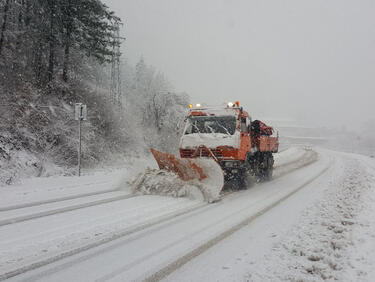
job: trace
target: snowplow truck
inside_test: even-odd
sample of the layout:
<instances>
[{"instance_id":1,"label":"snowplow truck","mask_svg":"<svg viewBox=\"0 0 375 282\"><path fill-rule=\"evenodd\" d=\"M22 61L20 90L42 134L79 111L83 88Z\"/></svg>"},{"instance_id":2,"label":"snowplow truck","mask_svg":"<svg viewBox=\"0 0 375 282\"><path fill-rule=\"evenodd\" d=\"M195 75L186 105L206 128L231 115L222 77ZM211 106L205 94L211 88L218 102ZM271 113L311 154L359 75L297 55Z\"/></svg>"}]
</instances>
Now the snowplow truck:
<instances>
[{"instance_id":1,"label":"snowplow truck","mask_svg":"<svg viewBox=\"0 0 375 282\"><path fill-rule=\"evenodd\" d=\"M195 108L191 105L187 116L185 120L185 128L179 145L180 158L173 155L164 153L151 149L160 169L172 171L178 174L181 179L187 181L196 179L201 180L211 177L211 171L214 170L213 165L204 165L198 160L205 159L212 159L221 169L224 180L223 183L235 181L241 189L245 185L249 177L258 181L264 181L272 178L273 166L274 162L273 153L278 152L279 143L278 136L274 136L273 128L258 120L252 120L250 115L240 107L239 101L220 108L213 108L203 107L198 104ZM216 179L218 174L215 174Z\"/></svg>"}]
</instances>

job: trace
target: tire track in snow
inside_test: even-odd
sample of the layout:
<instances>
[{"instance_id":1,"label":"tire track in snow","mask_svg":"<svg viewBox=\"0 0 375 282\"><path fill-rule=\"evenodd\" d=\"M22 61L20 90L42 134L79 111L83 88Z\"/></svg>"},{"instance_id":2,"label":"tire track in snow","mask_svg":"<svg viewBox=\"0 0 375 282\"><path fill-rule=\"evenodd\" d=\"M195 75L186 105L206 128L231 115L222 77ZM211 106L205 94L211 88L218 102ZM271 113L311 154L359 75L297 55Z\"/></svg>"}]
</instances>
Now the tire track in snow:
<instances>
[{"instance_id":1,"label":"tire track in snow","mask_svg":"<svg viewBox=\"0 0 375 282\"><path fill-rule=\"evenodd\" d=\"M135 197L137 195L130 194L118 196L97 200L90 202L80 204L76 204L69 206L61 208L53 208L49 210L40 212L36 212L26 215L12 217L0 220L0 226L12 224L43 217L80 209L103 204ZM6 212L19 209L26 208L33 208L39 206L41 207L46 204L63 202L65 201L83 198L98 195L104 195L113 192L119 191L119 189L112 189L114 190L101 191L60 198L37 202L29 203L21 205L9 206L10 207L0 208L0 212ZM282 169L282 172L281 172L273 178L276 179L293 171L308 165L316 161L316 157L317 153L310 151L306 151L301 157L295 160L275 167L276 171ZM232 193L225 193L224 197L226 196Z\"/></svg>"},{"instance_id":2,"label":"tire track in snow","mask_svg":"<svg viewBox=\"0 0 375 282\"><path fill-rule=\"evenodd\" d=\"M121 191L117 188L115 189L93 192L63 197L55 198L43 201L38 201L22 204L4 207L0 207L0 212L8 212L14 210L26 208L31 208L48 204L89 197L92 196L106 194L118 191ZM107 200L101 200L93 201L92 204L86 203L81 205L79 204L59 209L51 209L50 211L46 211L29 215L18 217L9 218L4 220L0 220L0 226L11 224L42 217L83 208L101 204L111 202L110 198ZM299 168L303 167L310 164L317 160L311 157L311 154L315 153L306 151L303 156L297 159L281 165L275 167L274 169L287 168L283 170L284 171L273 178L276 179ZM294 165L308 159L313 159L308 161L297 167ZM117 198L120 200L132 197L129 195L128 197L125 196ZM115 197L113 197L113 201L115 201ZM228 193L224 194L227 195Z\"/></svg>"},{"instance_id":3,"label":"tire track in snow","mask_svg":"<svg viewBox=\"0 0 375 282\"><path fill-rule=\"evenodd\" d=\"M375 171L375 164L374 159L364 159L362 160L366 163L367 167L374 171Z\"/></svg>"},{"instance_id":4,"label":"tire track in snow","mask_svg":"<svg viewBox=\"0 0 375 282\"><path fill-rule=\"evenodd\" d=\"M14 210L24 208L33 207L51 203L54 203L63 201L77 199L86 197L91 196L109 193L119 191L118 187L117 189L106 190L87 193L69 196L56 198L51 199L42 201L38 201L22 204L3 207L0 207L0 212L2 212Z\"/></svg>"},{"instance_id":5,"label":"tire track in snow","mask_svg":"<svg viewBox=\"0 0 375 282\"><path fill-rule=\"evenodd\" d=\"M52 263L57 261L77 254L127 236L136 232L142 231L177 217L188 215L205 207L207 208L211 208L215 207L215 204L202 203L196 206L190 207L171 214L162 216L161 218L144 223L138 226L130 227L120 231L113 235L85 245L36 262L19 268L0 275L0 281L7 279ZM167 269L163 269L151 277L149 281L153 281L154 277L157 280L161 279L173 271L209 248L232 234L241 228L247 225L257 217L263 214L273 207L310 183L321 175L325 171L322 171L319 175L303 184L291 193L281 199L271 206L259 212L255 215L251 217L211 240L180 259L176 263L178 267L171 271L168 265ZM304 154L301 158L278 167L279 168L296 164L300 162L300 166L286 170L275 178L279 178L289 173L298 169L309 165L316 161L316 158L312 160L309 159L307 162L303 162L304 157L309 154ZM234 199L241 196L241 192L225 194ZM47 216L45 215L41 215L40 217ZM173 262L171 266L175 265ZM316 154L316 152L311 152ZM159 275L165 273L161 276Z\"/></svg>"},{"instance_id":6,"label":"tire track in snow","mask_svg":"<svg viewBox=\"0 0 375 282\"><path fill-rule=\"evenodd\" d=\"M123 238L137 232L144 231L148 229L176 218L177 221L182 216L186 216L183 218L188 218L194 216L196 212L202 209L211 209L224 203L220 202L213 204L209 204L204 202L197 205L185 209L162 216L160 218L146 222L137 226L129 227L123 230L121 230L110 236L97 241L79 247L36 262L30 264L5 273L0 275L0 281L5 280L24 273L41 267L55 262L60 260L83 252L100 246L115 240ZM234 200L242 196L240 192L238 193L231 193L230 200ZM160 229L165 228L165 226L159 226L150 231L156 231ZM91 258L91 255L86 256Z\"/></svg>"},{"instance_id":7,"label":"tire track in snow","mask_svg":"<svg viewBox=\"0 0 375 282\"><path fill-rule=\"evenodd\" d=\"M169 264L155 273L143 280L148 282L161 280L182 266L188 262L201 254L213 246L230 236L237 231L246 226L256 219L287 199L311 183L325 173L333 164L333 160L331 160L326 167L325 167L315 176L306 181L295 189L281 198L275 202L265 207L256 213L250 216L242 221L231 228L225 231L191 251L179 258Z\"/></svg>"},{"instance_id":8,"label":"tire track in snow","mask_svg":"<svg viewBox=\"0 0 375 282\"><path fill-rule=\"evenodd\" d=\"M200 252L194 256L189 258L188 261L192 259L208 249L209 248L232 234L248 224L255 219L297 192L313 181L318 178L332 166L332 162L329 162L318 174L303 183L288 194L260 211L251 217L250 222L243 223L243 221L228 230L223 232L225 236L205 249L201 249L202 246L198 247ZM161 253L171 249L189 238L185 237L172 242L136 260L125 265L117 270L95 280L96 281L106 281L116 277L122 273L128 271L153 257L155 257ZM66 263L55 268L47 270L47 271L35 276L35 279L50 275L60 270L90 259L96 256L100 256L104 250L99 250ZM132 240L136 240L144 236L142 234L135 239L131 238L128 240L117 243L113 246L103 249L106 251L116 248L124 244L130 244ZM162 274L162 277L158 277L154 274L147 278L146 281L158 281L171 273ZM230 194L231 198L225 198L232 201L243 196L240 190L239 192ZM147 234L158 231L169 226L174 223L168 222L168 225L159 227L152 230L146 230ZM201 233L216 225L216 222L205 227L194 233ZM208 205L205 210L217 207L220 205L225 204L225 202L219 202L216 204ZM187 262L186 261L170 272L172 272ZM165 272L165 267L156 273ZM250 206L246 206L241 211L248 208ZM185 255L182 260L186 259ZM250 218L246 218L247 221ZM218 237L222 235L221 233Z\"/></svg>"},{"instance_id":9,"label":"tire track in snow","mask_svg":"<svg viewBox=\"0 0 375 282\"><path fill-rule=\"evenodd\" d=\"M280 240L265 257L264 261L253 265L253 270L248 272L255 275L250 277L256 281L273 280L277 277L284 281L326 280L333 281L372 281L362 267L365 265L370 267L371 255L362 249L358 243L373 242L373 234L367 222L367 218L363 221L363 213L373 204L370 191L374 189L374 171L367 171L372 168L358 156L342 154L340 162L342 164L340 174L334 174L319 199L309 205L291 229ZM372 217L371 212L366 215ZM371 235L366 237L368 231Z\"/></svg>"},{"instance_id":10,"label":"tire track in snow","mask_svg":"<svg viewBox=\"0 0 375 282\"><path fill-rule=\"evenodd\" d=\"M31 214L13 217L0 220L0 226L12 224L43 217L62 213L80 209L108 203L136 197L138 195L131 194L122 195L106 198L84 203L72 205L66 207L47 210L46 211L36 212ZM42 206L41 204L37 206Z\"/></svg>"},{"instance_id":11,"label":"tire track in snow","mask_svg":"<svg viewBox=\"0 0 375 282\"><path fill-rule=\"evenodd\" d=\"M273 177L273 179L277 179L289 173L307 166L317 161L318 159L318 153L314 151L306 151L301 157L293 161L285 163L285 164L277 166L274 167L277 173Z\"/></svg>"},{"instance_id":12,"label":"tire track in snow","mask_svg":"<svg viewBox=\"0 0 375 282\"><path fill-rule=\"evenodd\" d=\"M60 260L91 249L132 234L133 233L138 232L169 220L173 218L179 217L187 214L192 213L202 208L212 206L206 203L201 203L192 207L186 208L176 212L162 216L161 217L139 225L127 228L100 240L90 243L74 249L69 250L49 258L44 259L8 272L0 275L0 281L19 275L28 271L33 270Z\"/></svg>"},{"instance_id":13,"label":"tire track in snow","mask_svg":"<svg viewBox=\"0 0 375 282\"><path fill-rule=\"evenodd\" d=\"M318 159L318 153L314 151L306 151L301 157L295 160L285 163L281 165L274 166L274 175L271 180L265 182L271 182L284 176L292 172L310 165L317 161ZM235 193L239 193L242 189L237 189L239 190L234 190L222 191L220 197L218 201L219 201L231 194ZM251 189L250 188L254 186L253 184L243 190Z\"/></svg>"}]
</instances>

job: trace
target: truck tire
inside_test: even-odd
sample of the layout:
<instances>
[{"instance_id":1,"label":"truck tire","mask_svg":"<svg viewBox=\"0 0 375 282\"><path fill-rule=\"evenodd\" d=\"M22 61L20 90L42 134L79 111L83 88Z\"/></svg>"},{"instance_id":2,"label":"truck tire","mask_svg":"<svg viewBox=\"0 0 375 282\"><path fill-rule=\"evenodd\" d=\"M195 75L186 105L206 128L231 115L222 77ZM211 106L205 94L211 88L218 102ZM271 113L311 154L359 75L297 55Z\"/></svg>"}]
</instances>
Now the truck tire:
<instances>
[{"instance_id":1,"label":"truck tire","mask_svg":"<svg viewBox=\"0 0 375 282\"><path fill-rule=\"evenodd\" d=\"M253 171L256 178L256 181L259 182L267 181L272 179L274 158L273 160L273 158L272 153L268 152L259 152L254 156L253 163Z\"/></svg>"},{"instance_id":2,"label":"truck tire","mask_svg":"<svg viewBox=\"0 0 375 282\"><path fill-rule=\"evenodd\" d=\"M267 181L272 180L273 171L273 167L274 161L272 153L269 153L267 157L266 158L266 165L264 173L264 180Z\"/></svg>"},{"instance_id":3,"label":"truck tire","mask_svg":"<svg viewBox=\"0 0 375 282\"><path fill-rule=\"evenodd\" d=\"M244 190L252 186L254 182L254 178L252 172L253 171L249 168L251 167L249 166L242 170L239 176L238 182L239 188Z\"/></svg>"}]
</instances>

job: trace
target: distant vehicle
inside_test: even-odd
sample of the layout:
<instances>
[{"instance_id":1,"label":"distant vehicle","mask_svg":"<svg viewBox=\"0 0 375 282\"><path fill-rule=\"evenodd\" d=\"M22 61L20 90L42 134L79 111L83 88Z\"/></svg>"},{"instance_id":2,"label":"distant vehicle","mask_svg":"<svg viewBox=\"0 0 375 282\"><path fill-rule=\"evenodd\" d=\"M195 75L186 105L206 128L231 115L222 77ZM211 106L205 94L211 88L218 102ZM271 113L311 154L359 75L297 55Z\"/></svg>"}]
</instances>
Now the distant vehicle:
<instances>
[{"instance_id":1,"label":"distant vehicle","mask_svg":"<svg viewBox=\"0 0 375 282\"><path fill-rule=\"evenodd\" d=\"M250 115L237 103L228 103L227 107L217 108L202 107L199 103L194 108L191 104L190 109L185 121L186 123L184 133L181 138L179 149L181 158L152 149L151 150L160 168L172 171L176 173L184 180L188 180L197 179L201 180L210 175L210 167L202 166L197 160L211 158L219 165L223 172L223 176L226 183L232 180L237 180L241 186L245 186L246 177L250 175L255 177L260 181L272 179L274 159L272 154L278 152L279 143L278 136L273 136L273 128L258 120L252 120Z\"/></svg>"}]
</instances>

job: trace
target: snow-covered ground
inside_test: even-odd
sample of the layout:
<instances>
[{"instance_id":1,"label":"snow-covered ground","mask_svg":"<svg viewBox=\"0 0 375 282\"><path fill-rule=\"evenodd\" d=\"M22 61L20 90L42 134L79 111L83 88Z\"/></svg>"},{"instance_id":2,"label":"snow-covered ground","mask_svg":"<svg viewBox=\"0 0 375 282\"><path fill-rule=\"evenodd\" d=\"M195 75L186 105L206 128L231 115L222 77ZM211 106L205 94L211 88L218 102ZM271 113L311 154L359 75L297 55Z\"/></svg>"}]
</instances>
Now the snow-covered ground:
<instances>
[{"instance_id":1,"label":"snow-covered ground","mask_svg":"<svg viewBox=\"0 0 375 282\"><path fill-rule=\"evenodd\" d=\"M222 200L214 204L183 198L130 194L129 183L143 165L134 165L132 169L97 174L79 179L70 177L39 179L31 186L27 184L1 190L0 213L0 280L9 277L16 281L131 281L164 279L171 281L270 281L284 280L317 281L327 278L350 281L356 280L371 281L374 276L375 259L373 242L375 234L374 180L375 174L375 161L369 158L323 150L316 152L302 148L291 148L275 156L275 180L256 185L247 190L225 195Z\"/></svg>"},{"instance_id":2,"label":"snow-covered ground","mask_svg":"<svg viewBox=\"0 0 375 282\"><path fill-rule=\"evenodd\" d=\"M62 176L41 177L27 178L23 179L21 184L4 186L0 187L0 211L21 206L37 204L38 203L53 202L57 200L68 199L95 194L114 191L120 189L126 190L129 187L127 182L132 180L136 174L144 170L146 166L155 167L156 163L150 159L134 160L129 162L128 166L122 169L116 169L108 171L104 170L78 177Z\"/></svg>"},{"instance_id":3,"label":"snow-covered ground","mask_svg":"<svg viewBox=\"0 0 375 282\"><path fill-rule=\"evenodd\" d=\"M327 172L297 193L280 204L229 238L225 239L202 255L191 261L169 276L165 281L324 281L375 281L375 208L374 204L375 196L375 160L366 157L325 151L319 153L333 157L333 163Z\"/></svg>"}]
</instances>

